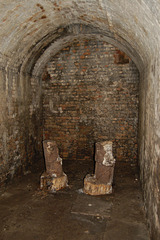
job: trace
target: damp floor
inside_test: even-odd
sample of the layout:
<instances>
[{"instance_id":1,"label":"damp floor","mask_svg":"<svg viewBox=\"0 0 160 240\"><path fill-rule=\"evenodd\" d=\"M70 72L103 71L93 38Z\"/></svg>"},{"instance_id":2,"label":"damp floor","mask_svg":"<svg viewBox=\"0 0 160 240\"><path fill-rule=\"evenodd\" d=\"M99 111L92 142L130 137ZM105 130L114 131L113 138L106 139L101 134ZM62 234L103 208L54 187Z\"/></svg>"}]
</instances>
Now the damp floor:
<instances>
[{"instance_id":1,"label":"damp floor","mask_svg":"<svg viewBox=\"0 0 160 240\"><path fill-rule=\"evenodd\" d=\"M1 192L0 199L0 240L150 240L147 229L143 206L142 196L138 174L138 170L134 164L126 163L116 163L113 188L113 192L111 195L97 196L91 196L83 194L81 190L83 187L83 179L87 173L93 173L93 163L82 161L67 161L62 164L64 171L68 176L69 180L69 187L56 193L49 194L39 190L39 180L42 172L31 173L27 175L15 180Z\"/></svg>"}]
</instances>

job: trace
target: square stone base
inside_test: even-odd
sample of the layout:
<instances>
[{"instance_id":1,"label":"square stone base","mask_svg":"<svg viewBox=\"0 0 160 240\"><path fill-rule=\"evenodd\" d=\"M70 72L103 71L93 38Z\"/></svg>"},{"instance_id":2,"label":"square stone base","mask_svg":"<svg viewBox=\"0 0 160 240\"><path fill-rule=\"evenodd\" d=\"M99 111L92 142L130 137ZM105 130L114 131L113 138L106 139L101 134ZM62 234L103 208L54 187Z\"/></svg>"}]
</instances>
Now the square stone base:
<instances>
[{"instance_id":1,"label":"square stone base","mask_svg":"<svg viewBox=\"0 0 160 240\"><path fill-rule=\"evenodd\" d=\"M63 175L61 177L57 177L49 175L45 172L41 175L40 180L40 189L43 190L47 190L51 192L54 192L64 188L68 186L68 179L66 174L64 172Z\"/></svg>"},{"instance_id":2,"label":"square stone base","mask_svg":"<svg viewBox=\"0 0 160 240\"><path fill-rule=\"evenodd\" d=\"M112 187L111 183L105 183L107 184L101 183L99 183L95 177L95 175L91 175L89 174L85 177L84 181L84 185L83 192L90 195L100 195L111 194L112 192Z\"/></svg>"}]
</instances>

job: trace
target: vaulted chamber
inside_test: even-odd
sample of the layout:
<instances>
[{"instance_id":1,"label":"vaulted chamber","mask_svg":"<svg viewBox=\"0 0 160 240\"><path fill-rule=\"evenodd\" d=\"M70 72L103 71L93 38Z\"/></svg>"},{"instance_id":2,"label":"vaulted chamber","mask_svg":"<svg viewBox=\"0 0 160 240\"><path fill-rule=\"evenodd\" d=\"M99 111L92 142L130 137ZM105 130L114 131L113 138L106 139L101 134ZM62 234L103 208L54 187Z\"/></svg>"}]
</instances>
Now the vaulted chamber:
<instances>
[{"instance_id":1,"label":"vaulted chamber","mask_svg":"<svg viewBox=\"0 0 160 240\"><path fill-rule=\"evenodd\" d=\"M65 158L70 160L72 147L74 159L82 159L87 156L86 160L93 157L93 143L100 139L105 140L108 136L113 142L114 157L120 159L136 159L137 155L136 127L138 122L138 155L145 208L151 233L152 239L159 239L160 231L159 204L159 192L160 188L159 173L159 158L160 152L159 148L160 136L159 124L160 120L159 79L160 52L159 1L155 0L127 1L69 1L53 1L49 0L36 2L32 0L28 1L8 1L1 3L0 14L1 21L0 42L0 94L1 98L0 107L1 114L0 119L0 180L2 185L10 180L17 174L25 173L34 168L33 163L39 164L43 158L42 141L48 137L56 137ZM111 54L101 54L100 50L110 46L110 53L111 45L116 47ZM64 128L71 123L68 119L71 115L75 129L71 135L71 128ZM64 81L65 66L74 68L72 77L70 70ZM109 69L104 62L108 59L112 70L117 66L112 77ZM135 71L134 61L139 71L139 87ZM95 71L86 65L89 60L94 67ZM131 59L126 58L119 50L125 52ZM67 103L71 104L73 99L73 109L69 109ZM53 133L53 128L58 133L57 129L61 131L61 135ZM60 143L65 137L71 140ZM135 90L129 79L134 82ZM79 154L82 148L85 154ZM93 44L92 51L88 46ZM74 88L70 83L75 81ZM70 57L78 57L76 61ZM93 83L89 83L88 75ZM115 64L110 64L111 58ZM63 130L58 129L58 123ZM79 102L75 105L76 97ZM98 67L94 64L98 60ZM131 78L126 78L128 73ZM72 92L75 98L71 97ZM85 95L89 95L88 100ZM68 86L64 88L67 82ZM90 149L88 153L86 149Z\"/></svg>"}]
</instances>

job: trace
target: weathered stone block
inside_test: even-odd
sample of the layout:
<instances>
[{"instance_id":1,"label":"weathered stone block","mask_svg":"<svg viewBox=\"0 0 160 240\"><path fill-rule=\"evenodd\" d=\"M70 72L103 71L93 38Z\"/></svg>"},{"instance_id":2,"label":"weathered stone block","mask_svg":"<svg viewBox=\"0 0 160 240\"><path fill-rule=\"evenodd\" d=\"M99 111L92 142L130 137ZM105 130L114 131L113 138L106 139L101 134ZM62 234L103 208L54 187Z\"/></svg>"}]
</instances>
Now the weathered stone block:
<instances>
[{"instance_id":1,"label":"weathered stone block","mask_svg":"<svg viewBox=\"0 0 160 240\"><path fill-rule=\"evenodd\" d=\"M96 163L95 172L95 176L97 180L97 182L102 183L107 183L112 184L113 179L114 167L115 163L115 159L113 158L112 151L112 142L110 141L106 141L104 142L100 142L96 143L96 150L95 159Z\"/></svg>"},{"instance_id":2,"label":"weathered stone block","mask_svg":"<svg viewBox=\"0 0 160 240\"><path fill-rule=\"evenodd\" d=\"M91 175L88 174L85 178L84 181L84 193L92 195L99 195L108 194L112 193L112 186L114 170L115 163L115 159L113 158L112 151L112 142L110 141L104 141L106 142L102 142L96 143L96 147L95 162L96 160L95 174Z\"/></svg>"},{"instance_id":3,"label":"weathered stone block","mask_svg":"<svg viewBox=\"0 0 160 240\"><path fill-rule=\"evenodd\" d=\"M46 172L45 172L41 175L40 182L40 189L47 190L51 191L51 192L60 190L68 185L68 181L67 176L63 171L62 166L62 160L59 155L59 151L57 145L55 141L48 140L44 140L43 143L44 152L46 167Z\"/></svg>"},{"instance_id":4,"label":"weathered stone block","mask_svg":"<svg viewBox=\"0 0 160 240\"><path fill-rule=\"evenodd\" d=\"M45 140L44 142L43 140L43 145L45 160L46 168L46 172L50 175L54 175L55 177L59 177L63 175L62 164L62 160L59 155L59 151L57 145L55 141Z\"/></svg>"},{"instance_id":5,"label":"weathered stone block","mask_svg":"<svg viewBox=\"0 0 160 240\"><path fill-rule=\"evenodd\" d=\"M40 182L40 189L43 190L47 190L51 192L54 192L64 188L68 186L68 181L67 176L64 172L62 176L58 177L52 176L48 174L45 172L41 175Z\"/></svg>"},{"instance_id":6,"label":"weathered stone block","mask_svg":"<svg viewBox=\"0 0 160 240\"><path fill-rule=\"evenodd\" d=\"M90 195L103 195L112 193L112 185L110 183L104 184L106 183L99 183L96 178L94 174L92 175L89 174L85 177L84 182L84 187L83 192Z\"/></svg>"}]
</instances>

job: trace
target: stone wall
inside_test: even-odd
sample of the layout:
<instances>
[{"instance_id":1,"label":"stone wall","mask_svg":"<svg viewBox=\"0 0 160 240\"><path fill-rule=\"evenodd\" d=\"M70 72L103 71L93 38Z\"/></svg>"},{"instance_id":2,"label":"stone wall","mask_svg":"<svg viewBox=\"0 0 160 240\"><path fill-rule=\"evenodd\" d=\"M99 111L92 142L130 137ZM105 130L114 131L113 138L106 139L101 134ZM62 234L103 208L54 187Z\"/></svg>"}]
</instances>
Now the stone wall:
<instances>
[{"instance_id":1,"label":"stone wall","mask_svg":"<svg viewBox=\"0 0 160 240\"><path fill-rule=\"evenodd\" d=\"M20 176L21 174L25 174L29 171L33 169L33 165L42 158L42 149L41 145L42 133L42 114L40 102L41 96L39 93L40 89L36 79L27 76L23 76L23 82L20 81L20 75L13 70L15 69L7 69L7 70L2 67L0 70L1 88L0 92L3 97L0 103L1 114L0 121L0 129L1 133L0 138L0 187L7 183L16 175Z\"/></svg>"},{"instance_id":2,"label":"stone wall","mask_svg":"<svg viewBox=\"0 0 160 240\"><path fill-rule=\"evenodd\" d=\"M92 160L94 155L94 145L96 141L112 140L115 158L121 161L137 161L137 141L138 107L138 96L139 74L137 69L133 62L122 52L113 46L105 42L93 40L82 40L80 41L75 41L70 45L64 48L58 53L52 59L47 65L47 69L43 77L43 108L44 130L44 138L56 140L60 149L61 156L66 159Z\"/></svg>"}]
</instances>

